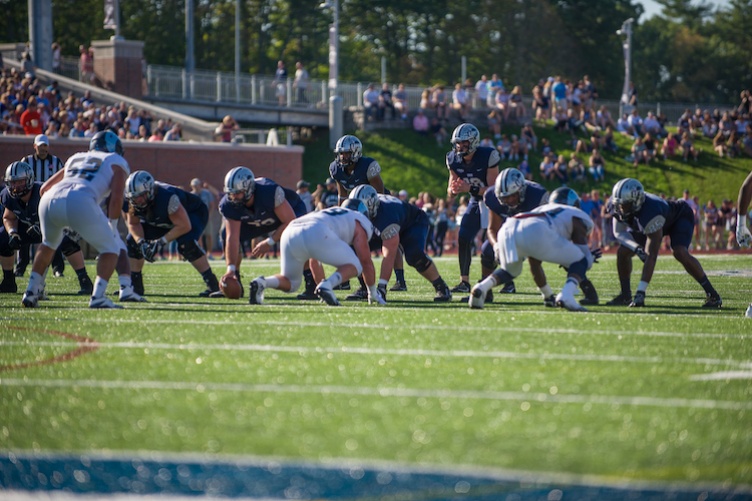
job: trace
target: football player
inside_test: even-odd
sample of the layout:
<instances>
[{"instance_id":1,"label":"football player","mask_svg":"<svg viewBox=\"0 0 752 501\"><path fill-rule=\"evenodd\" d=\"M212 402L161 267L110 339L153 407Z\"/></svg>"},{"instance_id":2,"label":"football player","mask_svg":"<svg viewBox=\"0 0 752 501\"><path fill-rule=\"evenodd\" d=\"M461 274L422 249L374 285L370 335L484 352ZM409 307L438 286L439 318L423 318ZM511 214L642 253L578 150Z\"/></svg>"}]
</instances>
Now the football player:
<instances>
[{"instance_id":1,"label":"football player","mask_svg":"<svg viewBox=\"0 0 752 501\"><path fill-rule=\"evenodd\" d=\"M752 242L752 235L747 225L747 214L749 209L750 201L752 201L752 172L750 172L741 186L739 191L737 205L738 211L736 229L736 236L738 244L742 247L749 247ZM752 318L752 304L750 304L745 313L746 316Z\"/></svg>"},{"instance_id":2,"label":"football player","mask_svg":"<svg viewBox=\"0 0 752 501\"><path fill-rule=\"evenodd\" d=\"M386 286L392 273L396 255L400 246L408 264L414 268L433 285L436 292L434 302L446 302L451 300L452 293L440 275L435 265L425 251L427 235L430 223L425 212L414 205L389 195L378 194L371 185L362 185L357 187L350 193L349 198L362 201L366 206L369 218L380 233L380 239L376 238L371 242L376 246L380 245L383 256L378 284L378 289L386 299Z\"/></svg>"},{"instance_id":3,"label":"football player","mask_svg":"<svg viewBox=\"0 0 752 501\"><path fill-rule=\"evenodd\" d=\"M280 186L270 179L261 177L256 178L250 168L239 166L232 169L226 174L224 182L224 195L219 204L219 210L225 222L222 237L227 268L225 276L229 277L233 275L242 283L239 271L242 258L239 242L269 235L266 239L257 244L252 250L252 256L257 257L262 256L271 250L272 246L279 242L283 231L291 221L307 212L306 206L295 191ZM316 284L310 269L305 269L304 274L306 282L306 294L298 299L306 299L315 293Z\"/></svg>"},{"instance_id":4,"label":"football player","mask_svg":"<svg viewBox=\"0 0 752 501\"><path fill-rule=\"evenodd\" d=\"M4 178L6 186L0 193L0 206L4 206L3 215L3 225L0 229L0 259L3 271L3 279L0 285L0 293L17 293L17 288L13 266L13 257L16 251L42 241L39 217L39 210L41 182L35 182L32 168L27 162L19 161L11 164L7 167ZM80 285L79 295L92 295L93 285L85 267L83 255L77 241L66 234L62 239L59 248L68 259L76 274Z\"/></svg>"},{"instance_id":5,"label":"football player","mask_svg":"<svg viewBox=\"0 0 752 501\"><path fill-rule=\"evenodd\" d=\"M208 221L208 208L198 196L166 183L157 182L149 172L141 170L131 173L126 182L124 212L129 235L125 238L131 265L133 283L143 290L143 281L142 272L145 261L153 262L155 255L161 247L168 245L173 240L177 242L179 253L198 271L208 288L199 294L199 297L222 297L217 278L210 267L207 256L197 243Z\"/></svg>"},{"instance_id":6,"label":"football player","mask_svg":"<svg viewBox=\"0 0 752 501\"><path fill-rule=\"evenodd\" d=\"M116 234L116 227L122 207L125 181L129 173L128 162L122 157L123 149L120 139L112 131L103 131L93 136L90 143L90 151L75 154L69 158L63 170L59 171L44 183L40 191L42 195L39 206L39 212L42 241L35 256L29 282L21 303L26 307L37 307L40 293L44 288L43 272L49 266L56 248L62 243L63 231L66 227L78 233L100 253L97 262L97 276L89 304L89 308L121 308L105 296L107 285L116 265L122 242ZM98 205L110 194L106 216Z\"/></svg>"},{"instance_id":7,"label":"football player","mask_svg":"<svg viewBox=\"0 0 752 501\"><path fill-rule=\"evenodd\" d=\"M477 128L469 123L463 123L454 129L451 140L452 148L446 155L446 166L449 171L448 194L451 197L463 192L469 192L471 197L469 205L461 220L458 237L458 254L461 282L451 290L453 292L470 292L469 273L471 263L473 242L480 229L487 227L488 211L483 200L485 189L493 184L498 175L499 153L495 148L479 146L480 134Z\"/></svg>"},{"instance_id":8,"label":"football player","mask_svg":"<svg viewBox=\"0 0 752 501\"><path fill-rule=\"evenodd\" d=\"M551 197L552 201L527 212L519 213L508 218L499 231L497 237L496 252L500 267L488 277L474 286L468 301L469 307L475 309L483 308L488 291L499 283L506 283L521 273L523 260L527 257L542 261L560 264L567 269L567 279L560 293L555 296L555 304L571 311L587 311L573 296L581 280L585 278L586 272L600 256L600 250L592 254L587 244L589 235L593 227L593 223L590 217L577 207L579 198L575 192L569 188L564 187L555 190Z\"/></svg>"},{"instance_id":9,"label":"football player","mask_svg":"<svg viewBox=\"0 0 752 501\"><path fill-rule=\"evenodd\" d=\"M250 285L250 304L263 304L264 289L271 288L293 293L299 288L305 263L310 261L317 277L324 277L320 262L336 267L336 271L329 277L319 281L315 291L316 295L330 306L340 306L333 290L337 285L362 273L367 286L369 303L385 304L385 300L380 296L376 286L375 271L370 252L369 241L374 233L374 228L367 216L367 209L361 200L344 200L343 207L334 207L307 214L293 220L283 231L281 237L281 273L267 278L262 276L253 280Z\"/></svg>"},{"instance_id":10,"label":"football player","mask_svg":"<svg viewBox=\"0 0 752 501\"><path fill-rule=\"evenodd\" d=\"M689 274L701 285L707 295L703 308L721 308L723 301L710 282L698 260L688 253L694 230L694 214L689 205L682 199L675 201L667 201L655 195L645 192L642 184L637 179L625 178L614 185L609 209L614 214L613 223L614 234L620 245L617 252L617 267L621 290L620 294L607 304L640 307L645 306L646 292L654 271L661 245L664 236L668 236L675 259L681 263ZM634 298L632 297L630 280L632 269L632 258L635 254L644 263L640 281Z\"/></svg>"}]
</instances>

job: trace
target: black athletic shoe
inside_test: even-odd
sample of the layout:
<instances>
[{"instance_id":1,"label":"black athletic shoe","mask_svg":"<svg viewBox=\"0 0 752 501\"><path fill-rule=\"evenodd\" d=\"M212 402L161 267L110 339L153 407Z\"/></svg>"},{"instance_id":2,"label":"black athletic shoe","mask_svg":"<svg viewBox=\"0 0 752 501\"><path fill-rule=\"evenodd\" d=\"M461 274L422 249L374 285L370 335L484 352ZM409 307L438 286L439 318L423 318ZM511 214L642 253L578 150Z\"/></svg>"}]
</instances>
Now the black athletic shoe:
<instances>
[{"instance_id":1,"label":"black athletic shoe","mask_svg":"<svg viewBox=\"0 0 752 501\"><path fill-rule=\"evenodd\" d=\"M398 281L388 290L393 291L407 291L407 287L405 282L402 282Z\"/></svg>"},{"instance_id":2,"label":"black athletic shoe","mask_svg":"<svg viewBox=\"0 0 752 501\"><path fill-rule=\"evenodd\" d=\"M349 295L344 298L348 301L360 301L367 300L368 298L368 291L365 289L361 288Z\"/></svg>"},{"instance_id":3,"label":"black athletic shoe","mask_svg":"<svg viewBox=\"0 0 752 501\"><path fill-rule=\"evenodd\" d=\"M25 273L25 267L21 268L17 267L14 271L14 276L17 277L23 277Z\"/></svg>"},{"instance_id":4,"label":"black athletic shoe","mask_svg":"<svg viewBox=\"0 0 752 501\"><path fill-rule=\"evenodd\" d=\"M627 294L622 292L617 296L610 301L605 304L608 306L629 306L632 302L632 298L631 294Z\"/></svg>"},{"instance_id":5,"label":"black athletic shoe","mask_svg":"<svg viewBox=\"0 0 752 501\"><path fill-rule=\"evenodd\" d=\"M581 305L588 306L599 305L599 298L596 290L594 286L590 280L583 280L580 284L580 288L584 294L584 298L580 302Z\"/></svg>"},{"instance_id":6,"label":"black athletic shoe","mask_svg":"<svg viewBox=\"0 0 752 501\"><path fill-rule=\"evenodd\" d=\"M553 293L551 295L545 298L544 299L544 306L549 307L556 307L556 297Z\"/></svg>"},{"instance_id":7,"label":"black athletic shoe","mask_svg":"<svg viewBox=\"0 0 752 501\"><path fill-rule=\"evenodd\" d=\"M223 293L218 289L214 290L210 289L206 289L198 294L199 297L208 298L224 297Z\"/></svg>"},{"instance_id":8,"label":"black athletic shoe","mask_svg":"<svg viewBox=\"0 0 752 501\"><path fill-rule=\"evenodd\" d=\"M449 302L452 298L452 294L447 285L441 288L441 289L437 290L434 298L434 302Z\"/></svg>"},{"instance_id":9,"label":"black athletic shoe","mask_svg":"<svg viewBox=\"0 0 752 501\"><path fill-rule=\"evenodd\" d=\"M512 294L516 293L516 288L515 283L512 281L505 284L502 289L500 289L499 293L506 294ZM488 300L485 301L488 302Z\"/></svg>"},{"instance_id":10,"label":"black athletic shoe","mask_svg":"<svg viewBox=\"0 0 752 501\"><path fill-rule=\"evenodd\" d=\"M86 295L91 296L93 292L93 284L88 276L79 279L80 290L76 293L79 295Z\"/></svg>"},{"instance_id":11,"label":"black athletic shoe","mask_svg":"<svg viewBox=\"0 0 752 501\"><path fill-rule=\"evenodd\" d=\"M306 291L302 293L297 295L297 299L300 300L319 300L319 298L315 293L314 291Z\"/></svg>"},{"instance_id":12,"label":"black athletic shoe","mask_svg":"<svg viewBox=\"0 0 752 501\"><path fill-rule=\"evenodd\" d=\"M458 285L451 289L452 294L453 293L469 293L471 289L471 288L470 284L466 281L461 281Z\"/></svg>"},{"instance_id":13,"label":"black athletic shoe","mask_svg":"<svg viewBox=\"0 0 752 501\"><path fill-rule=\"evenodd\" d=\"M15 280L11 281L6 279L0 283L0 293L15 293L19 290L16 283Z\"/></svg>"},{"instance_id":14,"label":"black athletic shoe","mask_svg":"<svg viewBox=\"0 0 752 501\"><path fill-rule=\"evenodd\" d=\"M340 283L338 286L332 288L332 290L351 290L351 288L350 281ZM313 294L314 295L314 299L318 299L318 297Z\"/></svg>"},{"instance_id":15,"label":"black athletic shoe","mask_svg":"<svg viewBox=\"0 0 752 501\"><path fill-rule=\"evenodd\" d=\"M707 294L706 299L702 307L705 308L713 308L720 309L722 306L722 301L721 297L717 294Z\"/></svg>"},{"instance_id":16,"label":"black athletic shoe","mask_svg":"<svg viewBox=\"0 0 752 501\"><path fill-rule=\"evenodd\" d=\"M131 274L131 279L133 288L135 293L142 296L145 295L145 291L143 281L143 275L139 272L138 274L134 273Z\"/></svg>"}]
</instances>

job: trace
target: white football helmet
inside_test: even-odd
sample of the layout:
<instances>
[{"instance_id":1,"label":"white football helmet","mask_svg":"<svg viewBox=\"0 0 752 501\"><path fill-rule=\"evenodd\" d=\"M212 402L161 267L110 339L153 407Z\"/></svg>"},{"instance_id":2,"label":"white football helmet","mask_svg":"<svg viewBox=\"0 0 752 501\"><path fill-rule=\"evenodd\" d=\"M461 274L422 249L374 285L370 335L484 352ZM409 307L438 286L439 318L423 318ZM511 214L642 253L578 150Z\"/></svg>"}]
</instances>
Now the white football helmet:
<instances>
[{"instance_id":1,"label":"white football helmet","mask_svg":"<svg viewBox=\"0 0 752 501\"><path fill-rule=\"evenodd\" d=\"M370 185L360 185L353 189L349 195L349 199L361 200L366 207L369 219L372 219L376 216L380 202L377 191Z\"/></svg>"},{"instance_id":2,"label":"white football helmet","mask_svg":"<svg viewBox=\"0 0 752 501\"><path fill-rule=\"evenodd\" d=\"M127 179L126 182L125 197L131 205L139 209L145 208L154 199L155 193L155 181L152 175L148 172L143 170L133 172ZM142 195L147 195L143 203L136 203L134 200Z\"/></svg>"},{"instance_id":3,"label":"white football helmet","mask_svg":"<svg viewBox=\"0 0 752 501\"><path fill-rule=\"evenodd\" d=\"M611 200L616 214L622 218L630 216L639 211L644 203L645 199L645 192L643 186L638 180L631 178L625 178L618 182L613 188Z\"/></svg>"},{"instance_id":4,"label":"white football helmet","mask_svg":"<svg viewBox=\"0 0 752 501\"><path fill-rule=\"evenodd\" d=\"M551 194L549 199L549 203L553 203L558 204L567 205L579 208L581 200L577 193L573 189L566 187L561 187L554 190Z\"/></svg>"},{"instance_id":5,"label":"white football helmet","mask_svg":"<svg viewBox=\"0 0 752 501\"><path fill-rule=\"evenodd\" d=\"M452 134L451 142L456 153L463 157L474 153L478 148L480 141L480 134L477 128L473 125L469 123L463 123L455 128ZM466 148L463 143L468 140L468 144Z\"/></svg>"},{"instance_id":6,"label":"white football helmet","mask_svg":"<svg viewBox=\"0 0 752 501\"><path fill-rule=\"evenodd\" d=\"M255 190L255 177L253 173L249 168L242 166L238 166L229 171L225 177L223 190L228 196L229 202L239 205L243 205L249 201ZM243 193L242 199L232 197L232 195Z\"/></svg>"},{"instance_id":7,"label":"white football helmet","mask_svg":"<svg viewBox=\"0 0 752 501\"><path fill-rule=\"evenodd\" d=\"M521 171L515 168L508 168L499 173L495 181L495 187L494 192L501 203L515 209L524 200L527 184L524 176ZM515 200L514 194L518 195Z\"/></svg>"},{"instance_id":8,"label":"white football helmet","mask_svg":"<svg viewBox=\"0 0 752 501\"><path fill-rule=\"evenodd\" d=\"M335 159L339 165L343 166L357 163L362 156L362 143L358 138L352 135L345 135L338 140L334 149L335 154ZM349 158L345 158L342 154L349 153Z\"/></svg>"},{"instance_id":9,"label":"white football helmet","mask_svg":"<svg viewBox=\"0 0 752 501\"><path fill-rule=\"evenodd\" d=\"M8 191L12 198L20 198L30 192L32 188L34 180L34 175L33 170L28 163L21 161L14 161L6 168L4 181L8 188Z\"/></svg>"}]
</instances>

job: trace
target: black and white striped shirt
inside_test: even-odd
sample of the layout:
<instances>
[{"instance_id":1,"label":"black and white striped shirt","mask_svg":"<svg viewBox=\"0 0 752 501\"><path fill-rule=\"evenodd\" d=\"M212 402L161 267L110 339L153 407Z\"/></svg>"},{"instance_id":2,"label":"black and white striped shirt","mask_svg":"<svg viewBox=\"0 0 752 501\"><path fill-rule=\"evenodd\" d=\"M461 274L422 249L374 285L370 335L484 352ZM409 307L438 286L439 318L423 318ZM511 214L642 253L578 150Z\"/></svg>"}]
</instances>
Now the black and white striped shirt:
<instances>
[{"instance_id":1,"label":"black and white striped shirt","mask_svg":"<svg viewBox=\"0 0 752 501\"><path fill-rule=\"evenodd\" d=\"M30 165L34 173L34 181L45 182L53 175L64 167L63 162L56 156L49 154L47 156L44 160L40 159L36 154L25 156L22 160Z\"/></svg>"}]
</instances>

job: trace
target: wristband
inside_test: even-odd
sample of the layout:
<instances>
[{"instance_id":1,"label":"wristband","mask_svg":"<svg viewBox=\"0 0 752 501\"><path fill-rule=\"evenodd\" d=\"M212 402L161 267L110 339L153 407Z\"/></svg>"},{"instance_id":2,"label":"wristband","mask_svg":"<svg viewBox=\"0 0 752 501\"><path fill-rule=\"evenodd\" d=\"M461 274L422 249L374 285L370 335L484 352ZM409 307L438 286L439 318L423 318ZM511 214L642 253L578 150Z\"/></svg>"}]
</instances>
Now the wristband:
<instances>
[{"instance_id":1,"label":"wristband","mask_svg":"<svg viewBox=\"0 0 752 501\"><path fill-rule=\"evenodd\" d=\"M227 272L235 273L236 271L236 266L231 264L227 266Z\"/></svg>"},{"instance_id":2,"label":"wristband","mask_svg":"<svg viewBox=\"0 0 752 501\"><path fill-rule=\"evenodd\" d=\"M276 243L274 239L271 236L267 238L266 242L270 247L275 245L274 244Z\"/></svg>"},{"instance_id":3,"label":"wristband","mask_svg":"<svg viewBox=\"0 0 752 501\"><path fill-rule=\"evenodd\" d=\"M737 217L737 228L742 228L746 227L747 221L747 217L748 216L740 214Z\"/></svg>"},{"instance_id":4,"label":"wristband","mask_svg":"<svg viewBox=\"0 0 752 501\"><path fill-rule=\"evenodd\" d=\"M11 235L18 234L18 233L17 229L11 229L8 234L9 234L9 236Z\"/></svg>"},{"instance_id":5,"label":"wristband","mask_svg":"<svg viewBox=\"0 0 752 501\"><path fill-rule=\"evenodd\" d=\"M649 283L644 281L640 281L637 288L637 292L646 292L646 291L648 287Z\"/></svg>"},{"instance_id":6,"label":"wristband","mask_svg":"<svg viewBox=\"0 0 752 501\"><path fill-rule=\"evenodd\" d=\"M378 286L384 286L384 287L388 284L388 280L383 279L379 279L378 284Z\"/></svg>"}]
</instances>

